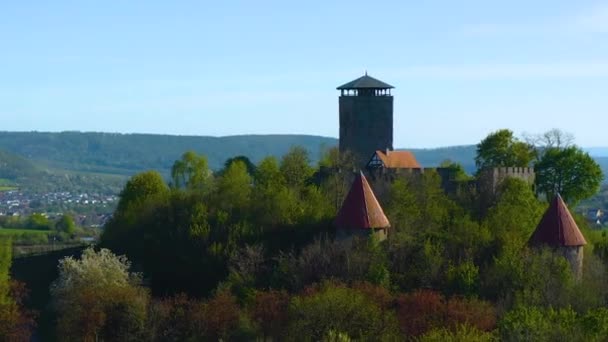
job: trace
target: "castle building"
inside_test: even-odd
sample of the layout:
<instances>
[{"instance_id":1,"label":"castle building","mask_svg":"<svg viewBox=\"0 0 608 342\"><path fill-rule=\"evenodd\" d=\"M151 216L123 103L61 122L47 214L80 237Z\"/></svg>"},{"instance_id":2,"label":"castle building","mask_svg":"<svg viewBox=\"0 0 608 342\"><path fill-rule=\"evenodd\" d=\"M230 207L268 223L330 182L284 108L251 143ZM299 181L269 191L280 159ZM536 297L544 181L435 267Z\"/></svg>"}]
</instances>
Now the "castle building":
<instances>
[{"instance_id":1,"label":"castle building","mask_svg":"<svg viewBox=\"0 0 608 342\"><path fill-rule=\"evenodd\" d=\"M339 122L340 126L339 143L340 152L349 151L353 154L358 166L363 167L368 162L371 155L378 150L393 150L393 97L391 93L393 86L366 75L338 87L340 91L339 104Z\"/></svg>"},{"instance_id":2,"label":"castle building","mask_svg":"<svg viewBox=\"0 0 608 342\"><path fill-rule=\"evenodd\" d=\"M412 152L406 151L393 151L389 150L383 151L379 150L375 151L371 158L368 162L366 166L369 169L420 169L421 167Z\"/></svg>"},{"instance_id":3,"label":"castle building","mask_svg":"<svg viewBox=\"0 0 608 342\"><path fill-rule=\"evenodd\" d=\"M390 223L374 194L370 186L362 172L359 172L356 176L349 191L335 220L335 224L337 228L337 235L338 239L343 239L355 236L360 236L364 237L374 235L380 240L386 239L388 230Z\"/></svg>"},{"instance_id":4,"label":"castle building","mask_svg":"<svg viewBox=\"0 0 608 342\"><path fill-rule=\"evenodd\" d=\"M566 205L559 194L554 198L528 242L529 246L534 247L548 247L552 248L565 257L569 262L576 279L581 279L583 270L583 247L587 243Z\"/></svg>"}]
</instances>

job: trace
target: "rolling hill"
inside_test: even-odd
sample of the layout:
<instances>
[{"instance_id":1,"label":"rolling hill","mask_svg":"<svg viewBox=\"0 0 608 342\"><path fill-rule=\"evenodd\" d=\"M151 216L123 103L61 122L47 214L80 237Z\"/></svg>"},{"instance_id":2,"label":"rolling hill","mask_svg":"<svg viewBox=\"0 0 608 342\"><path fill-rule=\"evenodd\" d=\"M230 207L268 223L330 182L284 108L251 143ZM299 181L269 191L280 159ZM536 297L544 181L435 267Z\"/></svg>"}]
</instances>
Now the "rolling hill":
<instances>
[{"instance_id":1,"label":"rolling hill","mask_svg":"<svg viewBox=\"0 0 608 342\"><path fill-rule=\"evenodd\" d=\"M211 169L218 170L227 159L239 155L245 155L255 163L270 155L280 157L296 144L309 150L313 162L317 161L324 149L337 145L338 141L334 138L306 135L247 135L222 137L137 134L65 132L56 133L36 132L0 132L0 179L30 188L34 188L44 191L51 189L98 188L108 191L119 189L126 177L145 170L154 169L168 175L171 166L185 151L192 150L207 156ZM428 149L410 149L423 167L435 167L447 159L461 164L469 174L475 171L475 145ZM596 157L597 161L602 165L604 171L608 176L608 157ZM597 148L592 151L601 152L603 148Z\"/></svg>"}]
</instances>

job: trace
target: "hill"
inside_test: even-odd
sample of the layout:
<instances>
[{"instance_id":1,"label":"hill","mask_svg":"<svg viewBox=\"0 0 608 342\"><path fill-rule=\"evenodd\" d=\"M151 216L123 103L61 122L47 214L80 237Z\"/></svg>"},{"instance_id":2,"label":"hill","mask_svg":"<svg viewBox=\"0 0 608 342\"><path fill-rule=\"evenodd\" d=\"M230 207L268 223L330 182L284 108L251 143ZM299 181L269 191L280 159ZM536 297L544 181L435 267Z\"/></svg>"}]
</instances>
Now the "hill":
<instances>
[{"instance_id":1,"label":"hill","mask_svg":"<svg viewBox=\"0 0 608 342\"><path fill-rule=\"evenodd\" d=\"M98 174L83 172L77 172L68 170L48 168L38 163L5 151L0 150L0 190L8 190L14 188L20 188L36 192L61 192L65 191L86 192L95 192L113 194L118 192L124 183L126 176L103 174Z\"/></svg>"},{"instance_id":2,"label":"hill","mask_svg":"<svg viewBox=\"0 0 608 342\"><path fill-rule=\"evenodd\" d=\"M322 148L337 144L337 139L316 136L298 135L251 135L220 137L196 136L183 136L139 134L91 133L69 132L54 133L32 132L0 132L0 148L52 167L78 171L129 175L146 169L169 170L171 166L185 151L192 150L206 155L212 169L219 169L228 158L239 155L244 155L256 162L269 155L280 156L286 153L291 146L297 145L305 147L316 161Z\"/></svg>"},{"instance_id":3,"label":"hill","mask_svg":"<svg viewBox=\"0 0 608 342\"><path fill-rule=\"evenodd\" d=\"M103 188L107 190L119 188L126 177L144 170L154 169L168 175L171 166L185 151L192 150L207 156L211 169L218 170L227 159L239 155L245 155L255 163L270 155L280 157L296 144L309 150L313 163L318 160L323 149L337 145L338 141L334 138L306 135L247 135L223 137L101 133L69 132L52 133L42 132L0 132L0 178L22 185L42 190L68 188ZM427 149L411 149L423 167L435 167L447 159L461 164L469 174L475 171L475 145ZM602 166L608 175L608 157L595 157ZM103 182L111 185L103 187L95 182Z\"/></svg>"}]
</instances>

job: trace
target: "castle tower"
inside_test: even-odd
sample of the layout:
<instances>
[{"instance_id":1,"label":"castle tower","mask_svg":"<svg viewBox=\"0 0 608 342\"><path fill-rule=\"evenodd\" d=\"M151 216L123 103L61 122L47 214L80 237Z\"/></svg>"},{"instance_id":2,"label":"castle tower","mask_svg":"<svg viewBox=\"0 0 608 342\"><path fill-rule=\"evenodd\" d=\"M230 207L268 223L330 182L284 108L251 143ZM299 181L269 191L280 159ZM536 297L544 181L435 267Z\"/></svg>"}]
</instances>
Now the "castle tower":
<instances>
[{"instance_id":1,"label":"castle tower","mask_svg":"<svg viewBox=\"0 0 608 342\"><path fill-rule=\"evenodd\" d=\"M390 224L363 173L359 172L356 176L351 188L344 201L335 221L338 231L338 238L346 238L354 236L363 236L376 235L380 241L386 239L388 229Z\"/></svg>"},{"instance_id":2,"label":"castle tower","mask_svg":"<svg viewBox=\"0 0 608 342\"><path fill-rule=\"evenodd\" d=\"M583 246L587 244L585 239L572 216L566 205L558 193L552 201L549 207L529 240L528 244L533 247L538 247L545 246L553 248L565 257L570 264L576 279L581 279L583 270Z\"/></svg>"},{"instance_id":3,"label":"castle tower","mask_svg":"<svg viewBox=\"0 0 608 342\"><path fill-rule=\"evenodd\" d=\"M374 152L378 150L384 151L393 149L393 97L390 92L394 87L367 75L367 72L364 76L336 88L340 90L339 105L339 120L340 128L339 147L340 151L349 151L353 153L360 167L364 166L369 160Z\"/></svg>"}]
</instances>

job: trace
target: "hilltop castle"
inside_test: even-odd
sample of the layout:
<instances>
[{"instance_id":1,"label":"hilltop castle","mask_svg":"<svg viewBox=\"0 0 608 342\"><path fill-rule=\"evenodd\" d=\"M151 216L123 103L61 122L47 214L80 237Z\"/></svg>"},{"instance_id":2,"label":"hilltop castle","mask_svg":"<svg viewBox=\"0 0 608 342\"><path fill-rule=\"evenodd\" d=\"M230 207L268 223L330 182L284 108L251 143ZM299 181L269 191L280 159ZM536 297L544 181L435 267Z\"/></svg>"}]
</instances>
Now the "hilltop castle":
<instances>
[{"instance_id":1,"label":"hilltop castle","mask_svg":"<svg viewBox=\"0 0 608 342\"><path fill-rule=\"evenodd\" d=\"M368 175L373 182L381 179L391 181L400 174L422 173L426 170L434 170L442 177L442 186L446 192L452 192L458 187L452 169L446 168L423 168L412 153L407 151L394 151L393 146L393 108L394 98L391 92L393 86L370 76L366 74L336 88L340 91L339 102L339 148L341 152L349 151L353 155L356 165ZM499 185L506 177L513 177L521 179L533 186L535 178L535 174L532 168L503 167L491 169L481 170L477 181L473 184L482 195L486 195L489 201Z\"/></svg>"}]
</instances>

